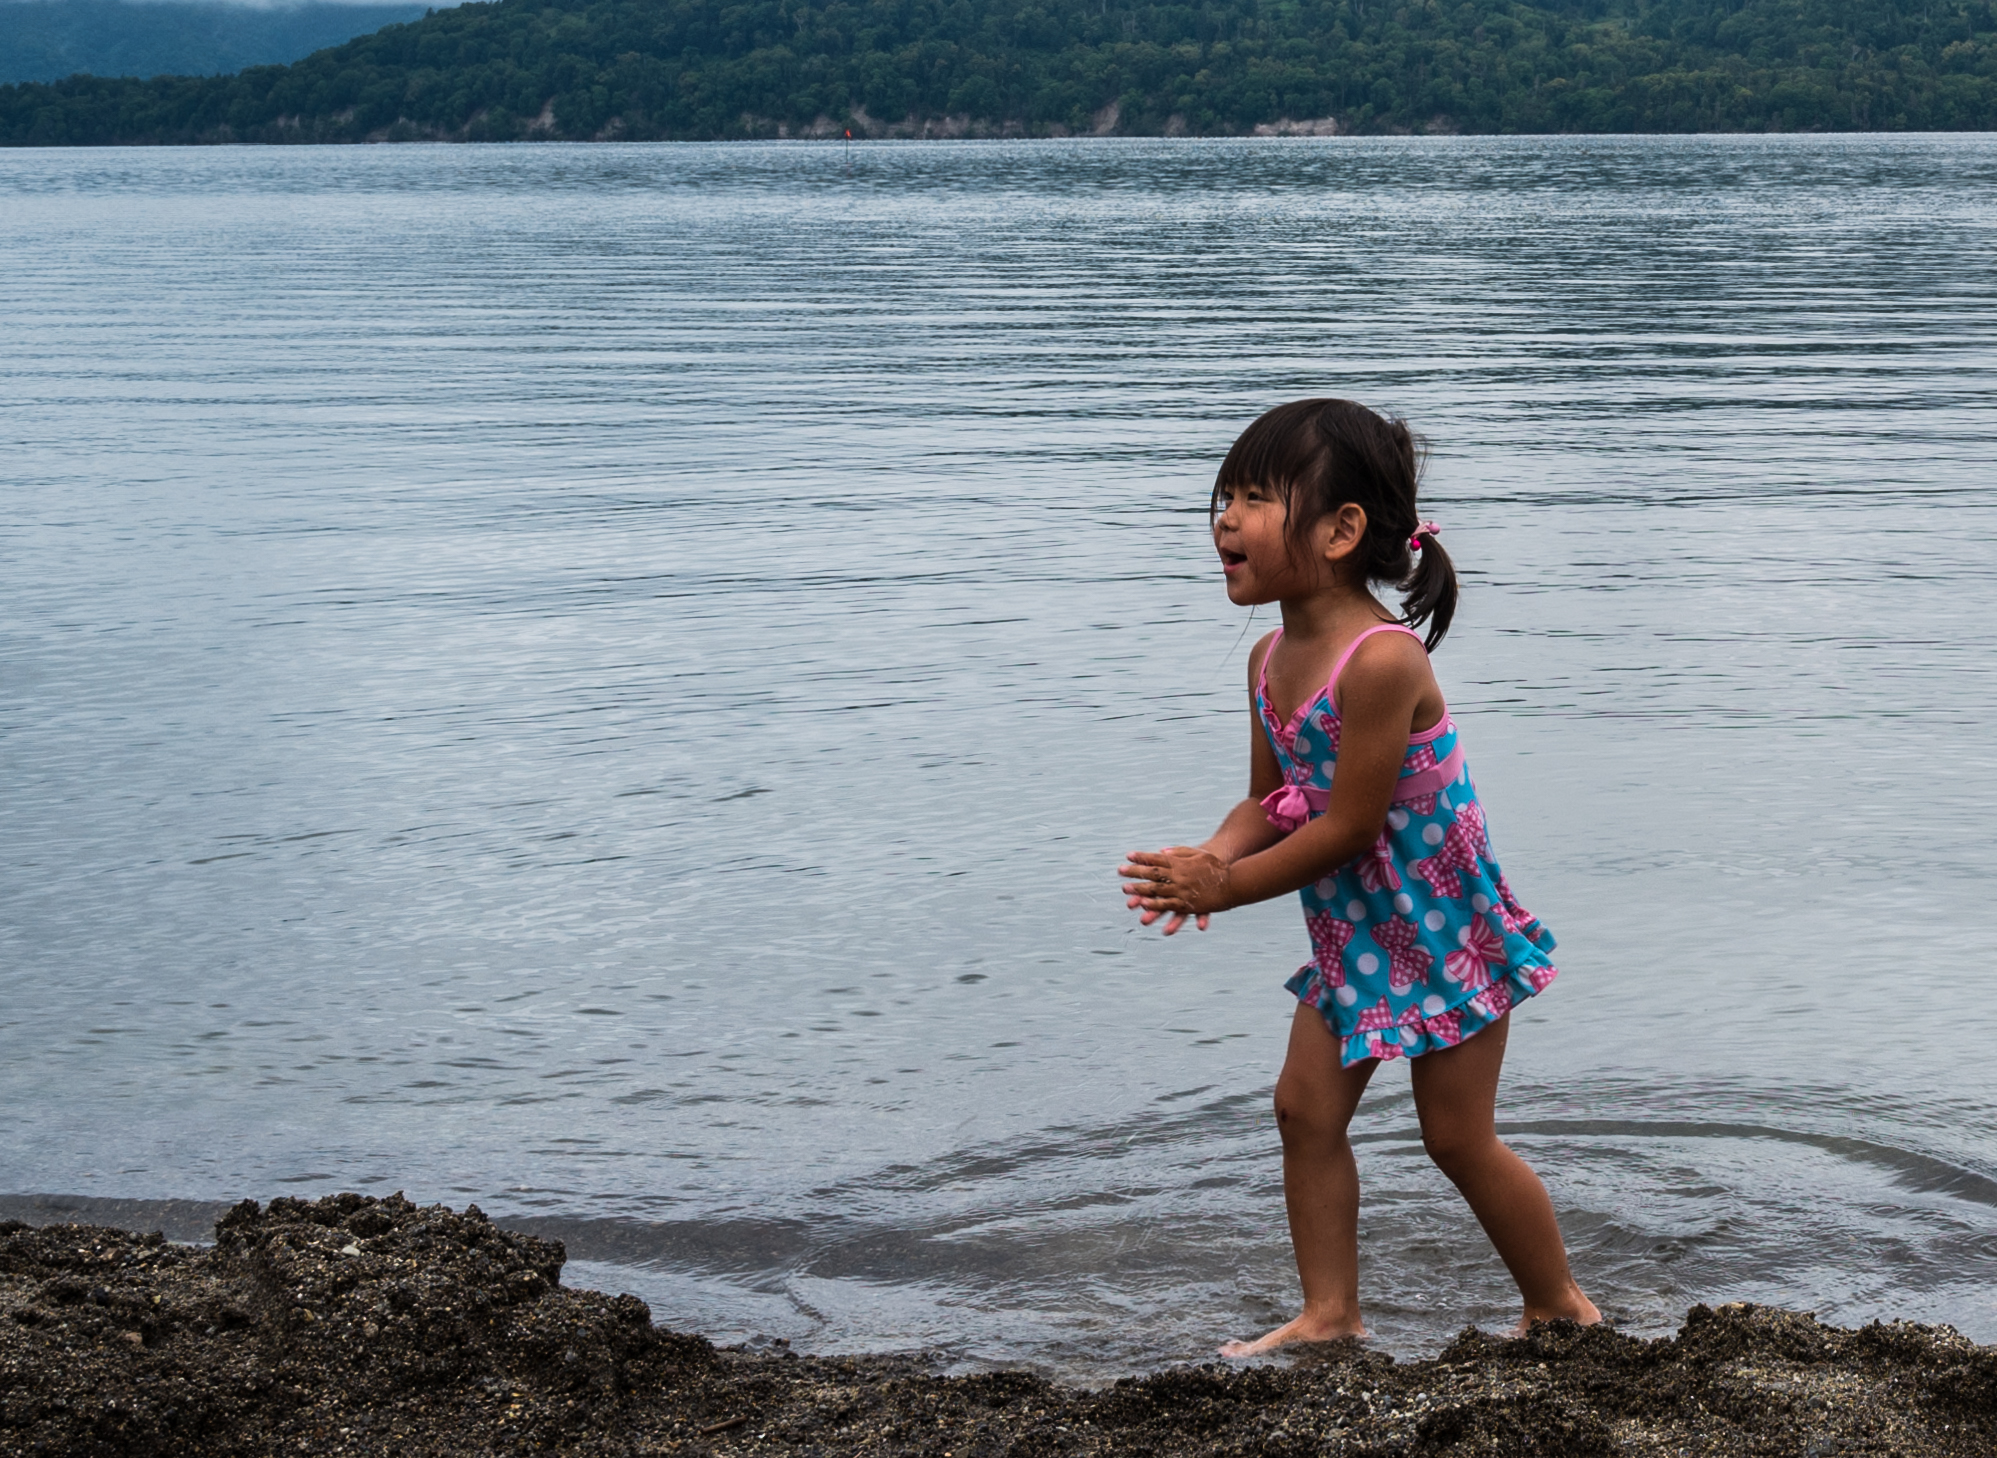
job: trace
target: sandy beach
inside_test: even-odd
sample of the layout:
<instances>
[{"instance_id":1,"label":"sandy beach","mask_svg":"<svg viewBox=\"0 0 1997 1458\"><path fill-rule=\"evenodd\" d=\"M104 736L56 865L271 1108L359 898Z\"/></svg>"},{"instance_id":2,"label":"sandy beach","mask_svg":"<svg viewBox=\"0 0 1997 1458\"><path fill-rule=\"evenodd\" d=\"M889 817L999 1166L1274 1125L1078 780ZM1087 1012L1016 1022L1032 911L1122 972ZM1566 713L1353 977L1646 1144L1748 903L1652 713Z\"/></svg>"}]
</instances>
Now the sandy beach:
<instances>
[{"instance_id":1,"label":"sandy beach","mask_svg":"<svg viewBox=\"0 0 1997 1458\"><path fill-rule=\"evenodd\" d=\"M1677 1336L1650 1341L1562 1324L1513 1341L1468 1330L1432 1359L1405 1362L1347 1343L1262 1366L1193 1365L1080 1390L1023 1371L942 1377L923 1356L833 1358L725 1349L658 1326L640 1300L561 1287L562 1245L502 1229L478 1213L345 1194L316 1201L243 1202L220 1221L210 1248L96 1226L0 1223L0 1453L56 1455L495 1454L1000 1454L1987 1455L1997 1448L1997 1354L1944 1327L1876 1324L1853 1332L1764 1306L1694 1307Z\"/></svg>"}]
</instances>

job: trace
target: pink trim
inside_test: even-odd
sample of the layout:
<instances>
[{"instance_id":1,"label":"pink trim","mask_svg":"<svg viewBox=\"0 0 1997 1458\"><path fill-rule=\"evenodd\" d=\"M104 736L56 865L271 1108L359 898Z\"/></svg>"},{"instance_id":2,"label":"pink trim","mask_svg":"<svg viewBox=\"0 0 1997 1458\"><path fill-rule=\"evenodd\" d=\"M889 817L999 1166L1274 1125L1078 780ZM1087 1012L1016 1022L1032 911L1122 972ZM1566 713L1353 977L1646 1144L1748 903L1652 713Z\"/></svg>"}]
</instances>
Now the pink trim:
<instances>
[{"instance_id":1,"label":"pink trim","mask_svg":"<svg viewBox=\"0 0 1997 1458\"><path fill-rule=\"evenodd\" d=\"M1441 763L1434 767L1399 779L1394 790L1392 803L1399 803L1436 793L1454 783L1463 773L1465 758L1463 748L1459 743Z\"/></svg>"},{"instance_id":2,"label":"pink trim","mask_svg":"<svg viewBox=\"0 0 1997 1458\"><path fill-rule=\"evenodd\" d=\"M1337 661L1327 684L1327 691L1330 695L1333 709L1337 710L1338 702L1336 695L1337 685L1345 667L1360 645L1369 638L1381 632L1399 632L1414 638L1419 644L1423 641L1420 635L1404 625L1396 623L1376 625L1363 631L1352 640Z\"/></svg>"},{"instance_id":3,"label":"pink trim","mask_svg":"<svg viewBox=\"0 0 1997 1458\"><path fill-rule=\"evenodd\" d=\"M1294 740L1310 708L1324 698L1329 689L1329 684L1306 699L1287 720L1277 723L1277 734L1286 743ZM1279 627L1275 632L1264 655L1258 676L1258 701L1268 712L1266 717L1273 718L1277 715L1273 703L1268 694L1266 681L1268 662L1283 635L1283 629Z\"/></svg>"},{"instance_id":4,"label":"pink trim","mask_svg":"<svg viewBox=\"0 0 1997 1458\"><path fill-rule=\"evenodd\" d=\"M1275 631L1264 654L1258 673L1257 694L1258 704L1273 715L1273 704L1269 699L1267 691L1267 671L1269 659L1283 635L1283 629L1279 626Z\"/></svg>"},{"instance_id":5,"label":"pink trim","mask_svg":"<svg viewBox=\"0 0 1997 1458\"><path fill-rule=\"evenodd\" d=\"M1446 709L1443 716L1435 725L1428 729L1410 736L1409 743L1413 746L1432 742L1453 728L1453 722Z\"/></svg>"}]
</instances>

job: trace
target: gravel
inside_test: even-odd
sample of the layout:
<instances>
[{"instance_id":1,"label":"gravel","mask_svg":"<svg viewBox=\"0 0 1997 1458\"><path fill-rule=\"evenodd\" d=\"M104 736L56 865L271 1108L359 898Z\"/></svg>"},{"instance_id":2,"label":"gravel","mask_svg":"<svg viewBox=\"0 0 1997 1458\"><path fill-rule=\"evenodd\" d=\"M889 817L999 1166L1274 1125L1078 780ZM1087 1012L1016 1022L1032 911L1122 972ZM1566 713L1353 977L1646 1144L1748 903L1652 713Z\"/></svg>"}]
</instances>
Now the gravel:
<instances>
[{"instance_id":1,"label":"gravel","mask_svg":"<svg viewBox=\"0 0 1997 1458\"><path fill-rule=\"evenodd\" d=\"M1351 1342L1310 1349L1275 1365L1191 1365L1082 1390L1021 1370L943 1377L925 1357L806 1358L783 1351L727 1349L655 1326L642 1301L561 1287L562 1244L500 1229L479 1213L350 1195L241 1204L219 1221L212 1248L95 1226L0 1223L0 1453L44 1455L557 1454L985 1455L1476 1455L1779 1455L1784 1458L1896 1453L1931 1458L1997 1454L1997 1349L1978 1347L1949 1328L1896 1323L1843 1331L1797 1313L1759 1306L1693 1307L1677 1336L1650 1341L1560 1322L1513 1341L1468 1329L1434 1359L1400 1362Z\"/></svg>"}]
</instances>

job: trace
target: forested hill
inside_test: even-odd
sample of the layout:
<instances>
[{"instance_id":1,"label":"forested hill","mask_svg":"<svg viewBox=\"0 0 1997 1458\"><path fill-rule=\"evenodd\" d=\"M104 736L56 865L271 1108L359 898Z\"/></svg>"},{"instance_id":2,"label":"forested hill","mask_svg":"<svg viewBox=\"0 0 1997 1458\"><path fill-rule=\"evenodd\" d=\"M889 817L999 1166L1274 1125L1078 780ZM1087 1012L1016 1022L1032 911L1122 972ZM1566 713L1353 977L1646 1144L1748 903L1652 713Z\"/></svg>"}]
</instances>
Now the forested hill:
<instances>
[{"instance_id":1,"label":"forested hill","mask_svg":"<svg viewBox=\"0 0 1997 1458\"><path fill-rule=\"evenodd\" d=\"M235 72L252 65L288 62L391 24L421 18L425 5L404 3L292 3L264 6L191 0L0 0L0 82L52 80L83 71L105 76L206 75Z\"/></svg>"},{"instance_id":2,"label":"forested hill","mask_svg":"<svg viewBox=\"0 0 1997 1458\"><path fill-rule=\"evenodd\" d=\"M118 81L88 78L0 88L0 143L666 138L855 134L1243 133L1276 130L1527 132L1997 128L1997 0L1200 0L501 0L436 12L298 61L221 78Z\"/></svg>"}]
</instances>

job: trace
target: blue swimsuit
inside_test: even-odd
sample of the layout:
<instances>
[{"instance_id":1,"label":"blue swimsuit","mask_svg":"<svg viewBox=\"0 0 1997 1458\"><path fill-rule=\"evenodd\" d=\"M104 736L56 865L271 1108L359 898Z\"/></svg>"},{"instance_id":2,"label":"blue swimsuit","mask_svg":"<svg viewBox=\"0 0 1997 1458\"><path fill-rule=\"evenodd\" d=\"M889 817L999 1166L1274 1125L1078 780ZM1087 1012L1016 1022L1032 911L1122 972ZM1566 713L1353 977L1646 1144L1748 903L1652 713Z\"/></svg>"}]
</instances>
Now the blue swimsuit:
<instances>
[{"instance_id":1,"label":"blue swimsuit","mask_svg":"<svg viewBox=\"0 0 1997 1458\"><path fill-rule=\"evenodd\" d=\"M1553 936L1515 900L1491 851L1484 816L1447 711L1435 726L1411 737L1385 827L1372 849L1300 892L1314 956L1285 986L1320 1011L1340 1042L1341 1064L1415 1056L1463 1041L1554 981ZM1413 632L1397 624L1383 624L1360 633L1340 657L1325 688L1302 705L1288 724L1280 723L1267 695L1267 661L1282 633L1271 640L1257 687L1256 707L1283 772L1284 786L1262 801L1271 823L1288 833L1325 812L1342 729L1334 698L1338 677L1360 643L1377 632Z\"/></svg>"}]
</instances>

